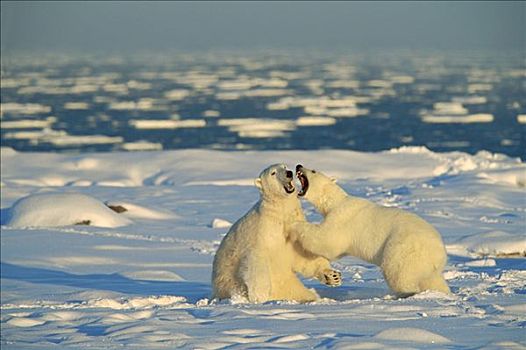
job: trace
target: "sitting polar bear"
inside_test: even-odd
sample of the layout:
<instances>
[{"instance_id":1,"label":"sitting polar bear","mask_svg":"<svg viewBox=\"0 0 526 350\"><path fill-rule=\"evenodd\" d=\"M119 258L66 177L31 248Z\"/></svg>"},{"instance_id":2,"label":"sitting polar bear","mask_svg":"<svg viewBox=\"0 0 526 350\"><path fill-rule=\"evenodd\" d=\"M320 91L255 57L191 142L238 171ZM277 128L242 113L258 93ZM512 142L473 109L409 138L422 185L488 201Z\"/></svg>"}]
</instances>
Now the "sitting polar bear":
<instances>
[{"instance_id":1,"label":"sitting polar bear","mask_svg":"<svg viewBox=\"0 0 526 350\"><path fill-rule=\"evenodd\" d=\"M293 300L303 302L313 301L319 298L315 291L306 288L295 274L299 273L306 277L314 277L328 285L340 285L340 273L331 269L328 259L307 252L298 245L288 239L288 228L291 223L304 220L300 202L295 193L295 188L292 183L293 173L282 164L268 166L254 182L260 191L260 200L240 219L232 227L222 241L214 258L212 278L213 290L213 298L222 299L234 297L245 297L251 302L263 302L273 300Z\"/></svg>"},{"instance_id":2,"label":"sitting polar bear","mask_svg":"<svg viewBox=\"0 0 526 350\"><path fill-rule=\"evenodd\" d=\"M331 179L321 173L297 165L296 173L302 187L299 194L315 206L324 217L322 224L311 224L305 221L296 223L291 227L291 236L310 252L333 260L344 255L354 256L379 266L389 287L400 297L406 297L427 290L434 290L446 293L451 292L441 273L447 261L445 248L438 232L428 223L416 215L399 209L380 206L366 200L350 196Z\"/></svg>"}]
</instances>

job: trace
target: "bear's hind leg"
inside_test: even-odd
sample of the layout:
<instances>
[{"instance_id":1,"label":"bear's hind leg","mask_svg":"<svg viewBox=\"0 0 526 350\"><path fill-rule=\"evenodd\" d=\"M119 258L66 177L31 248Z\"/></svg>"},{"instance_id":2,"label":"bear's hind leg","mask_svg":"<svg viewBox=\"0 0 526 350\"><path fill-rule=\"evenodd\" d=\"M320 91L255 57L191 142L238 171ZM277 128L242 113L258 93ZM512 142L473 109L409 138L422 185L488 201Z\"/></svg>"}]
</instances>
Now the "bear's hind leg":
<instances>
[{"instance_id":1,"label":"bear's hind leg","mask_svg":"<svg viewBox=\"0 0 526 350\"><path fill-rule=\"evenodd\" d=\"M446 294L450 294L451 293L450 289L442 275L439 273L434 273L430 278L424 279L420 282L420 289L423 291L428 290L432 290L441 292Z\"/></svg>"},{"instance_id":2,"label":"bear's hind leg","mask_svg":"<svg viewBox=\"0 0 526 350\"><path fill-rule=\"evenodd\" d=\"M429 241L426 236L414 235L410 235L398 232L390 237L386 243L383 253L381 267L386 281L390 288L400 297L407 297L428 290L436 290L448 293L449 289L441 275L444 264L445 258L439 250L441 248L433 246L433 241Z\"/></svg>"},{"instance_id":3,"label":"bear's hind leg","mask_svg":"<svg viewBox=\"0 0 526 350\"><path fill-rule=\"evenodd\" d=\"M426 276L420 269L408 269L406 270L402 269L397 271L384 271L384 276L389 287L394 291L397 297L404 298L429 290L437 291L449 294L450 290L445 280L439 272L434 271Z\"/></svg>"},{"instance_id":4,"label":"bear's hind leg","mask_svg":"<svg viewBox=\"0 0 526 350\"><path fill-rule=\"evenodd\" d=\"M393 274L394 273L386 274L384 270L384 277L387 283L391 290L395 293L398 298L406 298L416 294L421 291L418 284L417 280L412 276L404 272Z\"/></svg>"},{"instance_id":5,"label":"bear's hind leg","mask_svg":"<svg viewBox=\"0 0 526 350\"><path fill-rule=\"evenodd\" d=\"M239 270L239 274L246 287L247 295L249 301L255 303L262 303L271 300L272 285L270 275L270 270L266 261L256 254L252 254L242 259Z\"/></svg>"}]
</instances>

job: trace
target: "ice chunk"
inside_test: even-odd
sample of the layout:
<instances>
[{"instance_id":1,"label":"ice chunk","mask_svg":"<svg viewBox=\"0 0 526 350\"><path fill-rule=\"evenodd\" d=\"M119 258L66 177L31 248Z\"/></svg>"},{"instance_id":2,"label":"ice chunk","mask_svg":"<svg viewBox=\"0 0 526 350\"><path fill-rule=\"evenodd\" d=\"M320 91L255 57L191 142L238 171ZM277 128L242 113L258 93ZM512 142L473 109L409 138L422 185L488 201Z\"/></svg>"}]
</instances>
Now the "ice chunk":
<instances>
[{"instance_id":1,"label":"ice chunk","mask_svg":"<svg viewBox=\"0 0 526 350\"><path fill-rule=\"evenodd\" d=\"M327 117L307 116L301 116L303 117L299 117L296 121L296 125L301 126L321 126L332 125L336 123L336 119L332 117Z\"/></svg>"},{"instance_id":2,"label":"ice chunk","mask_svg":"<svg viewBox=\"0 0 526 350\"><path fill-rule=\"evenodd\" d=\"M218 218L214 218L211 223L210 226L213 228L230 228L232 225L232 223L226 220Z\"/></svg>"},{"instance_id":3,"label":"ice chunk","mask_svg":"<svg viewBox=\"0 0 526 350\"><path fill-rule=\"evenodd\" d=\"M480 114L462 115L433 115L427 114L422 116L422 121L426 123L489 123L493 122L494 118L492 114L484 113L478 113Z\"/></svg>"},{"instance_id":4,"label":"ice chunk","mask_svg":"<svg viewBox=\"0 0 526 350\"><path fill-rule=\"evenodd\" d=\"M161 120L145 119L143 120L139 119L134 120L130 120L129 124L137 129L166 129L189 128L200 128L206 126L206 121L203 119L172 120Z\"/></svg>"},{"instance_id":5,"label":"ice chunk","mask_svg":"<svg viewBox=\"0 0 526 350\"><path fill-rule=\"evenodd\" d=\"M56 117L49 117L43 120L27 119L8 121L1 121L1 129L26 129L37 128L48 128L56 121Z\"/></svg>"},{"instance_id":6,"label":"ice chunk","mask_svg":"<svg viewBox=\"0 0 526 350\"><path fill-rule=\"evenodd\" d=\"M7 113L12 114L45 114L51 112L51 107L40 104L32 103L23 104L17 103L0 103L0 115L3 115Z\"/></svg>"},{"instance_id":7,"label":"ice chunk","mask_svg":"<svg viewBox=\"0 0 526 350\"><path fill-rule=\"evenodd\" d=\"M154 143L146 141L138 141L136 142L130 142L124 143L120 146L123 150L130 151L145 151L160 150L164 149L161 143Z\"/></svg>"},{"instance_id":8,"label":"ice chunk","mask_svg":"<svg viewBox=\"0 0 526 350\"><path fill-rule=\"evenodd\" d=\"M64 108L70 110L85 110L89 109L89 104L85 102L68 102L64 104Z\"/></svg>"}]
</instances>

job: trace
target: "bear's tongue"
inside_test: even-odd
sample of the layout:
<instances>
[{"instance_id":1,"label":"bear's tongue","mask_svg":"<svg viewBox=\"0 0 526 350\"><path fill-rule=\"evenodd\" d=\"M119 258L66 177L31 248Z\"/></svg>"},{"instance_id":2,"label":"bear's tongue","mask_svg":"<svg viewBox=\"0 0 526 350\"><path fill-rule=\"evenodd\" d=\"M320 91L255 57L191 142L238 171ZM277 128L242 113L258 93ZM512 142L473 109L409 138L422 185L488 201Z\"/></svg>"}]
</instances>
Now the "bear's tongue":
<instances>
[{"instance_id":1,"label":"bear's tongue","mask_svg":"<svg viewBox=\"0 0 526 350\"><path fill-rule=\"evenodd\" d=\"M307 177L300 171L298 171L297 174L297 176L300 182L302 188L301 189L298 194L300 196L304 196L306 193L308 189L309 185Z\"/></svg>"}]
</instances>

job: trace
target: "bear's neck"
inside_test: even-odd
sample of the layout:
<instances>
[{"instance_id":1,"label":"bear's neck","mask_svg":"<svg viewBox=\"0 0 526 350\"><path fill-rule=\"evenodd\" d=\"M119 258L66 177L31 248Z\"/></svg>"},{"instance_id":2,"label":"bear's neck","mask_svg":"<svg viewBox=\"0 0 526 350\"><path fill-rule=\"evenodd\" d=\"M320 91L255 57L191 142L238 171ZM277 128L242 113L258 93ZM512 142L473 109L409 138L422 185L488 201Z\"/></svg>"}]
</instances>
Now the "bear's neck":
<instances>
[{"instance_id":1,"label":"bear's neck","mask_svg":"<svg viewBox=\"0 0 526 350\"><path fill-rule=\"evenodd\" d=\"M268 213L272 213L274 217L280 218L284 218L291 217L291 213L301 209L301 205L298 199L294 196L290 196L286 198L268 198L264 195L259 202L259 206L260 210L266 211Z\"/></svg>"},{"instance_id":2,"label":"bear's neck","mask_svg":"<svg viewBox=\"0 0 526 350\"><path fill-rule=\"evenodd\" d=\"M348 197L347 193L337 185L331 185L330 187L326 188L322 196L321 196L314 201L312 203L319 212L325 217L331 210L339 205L341 201L342 201Z\"/></svg>"}]
</instances>

